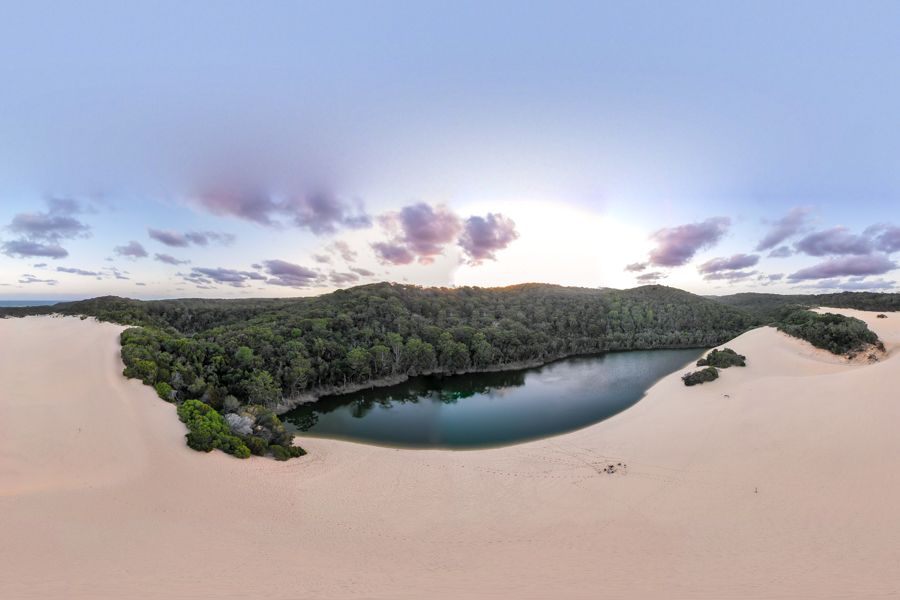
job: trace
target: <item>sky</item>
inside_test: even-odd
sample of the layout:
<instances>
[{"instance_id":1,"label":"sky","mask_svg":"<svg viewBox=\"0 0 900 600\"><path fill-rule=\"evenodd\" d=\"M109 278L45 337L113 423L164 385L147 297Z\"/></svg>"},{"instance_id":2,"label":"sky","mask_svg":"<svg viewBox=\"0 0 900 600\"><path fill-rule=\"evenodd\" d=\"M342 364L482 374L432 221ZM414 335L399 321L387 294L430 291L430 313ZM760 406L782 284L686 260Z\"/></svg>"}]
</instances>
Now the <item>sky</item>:
<instances>
[{"instance_id":1,"label":"sky","mask_svg":"<svg viewBox=\"0 0 900 600\"><path fill-rule=\"evenodd\" d=\"M900 257L900 80L894 67L900 57L900 4L893 2L291 2L58 2L5 3L0 26L0 299L67 299L113 294L137 298L304 296L381 280L438 286L500 286L532 281L589 287L628 287L659 282L705 295L744 292L811 293L846 290L897 290Z\"/></svg>"}]
</instances>

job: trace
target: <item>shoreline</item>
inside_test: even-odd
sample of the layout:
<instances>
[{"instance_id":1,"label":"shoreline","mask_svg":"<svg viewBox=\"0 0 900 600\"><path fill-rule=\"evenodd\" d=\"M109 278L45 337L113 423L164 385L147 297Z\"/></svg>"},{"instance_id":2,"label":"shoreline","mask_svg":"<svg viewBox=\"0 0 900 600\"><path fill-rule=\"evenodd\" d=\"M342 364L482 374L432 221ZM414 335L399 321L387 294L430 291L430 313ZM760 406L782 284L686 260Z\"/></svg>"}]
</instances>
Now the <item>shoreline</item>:
<instances>
[{"instance_id":1,"label":"shoreline","mask_svg":"<svg viewBox=\"0 0 900 600\"><path fill-rule=\"evenodd\" d=\"M634 598L884 597L891 594L900 558L900 524L893 517L900 495L897 385L900 319L874 320L874 314L843 311L864 318L886 343L890 354L878 364L848 365L823 360L804 343L767 328L752 330L727 343L748 358L748 368L725 370L717 381L687 389L676 372L658 381L637 404L611 418L570 433L511 446L462 452L440 449L405 450L317 438L301 438L308 456L283 463L256 457L241 461L220 452L201 454L184 446L184 430L172 405L159 400L151 388L121 376L116 325L71 319L0 320L0 422L13 424L0 438L0 524L7 542L0 547L0 598L166 599L175 598L373 599ZM625 464L610 474L606 466Z\"/></svg>"}]
</instances>

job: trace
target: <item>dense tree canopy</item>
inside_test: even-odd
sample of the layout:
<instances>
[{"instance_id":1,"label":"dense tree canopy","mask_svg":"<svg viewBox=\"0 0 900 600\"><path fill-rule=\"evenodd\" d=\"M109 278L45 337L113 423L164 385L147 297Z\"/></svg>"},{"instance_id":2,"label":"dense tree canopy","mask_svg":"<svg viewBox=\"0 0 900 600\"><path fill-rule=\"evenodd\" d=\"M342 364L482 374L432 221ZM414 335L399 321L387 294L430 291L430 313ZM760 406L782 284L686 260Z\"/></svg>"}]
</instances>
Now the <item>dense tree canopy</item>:
<instances>
[{"instance_id":1,"label":"dense tree canopy","mask_svg":"<svg viewBox=\"0 0 900 600\"><path fill-rule=\"evenodd\" d=\"M250 453L291 454L290 442L266 416L285 406L285 400L303 395L316 396L421 374L503 369L541 363L567 356L620 350L716 346L757 325L783 321L781 329L834 351L843 351L858 340L869 340L857 325L805 316L790 320L799 303L822 304L824 297L784 297L769 295L743 295L710 299L656 284L628 290L572 288L541 284L527 284L502 288L434 288L382 283L347 289L312 298L217 300L198 299L142 301L111 297L21 309L0 309L0 316L54 313L89 316L135 326L121 335L125 374L154 387L161 398L183 405L186 400L198 400L216 412L200 415L218 428L226 416L232 430L247 421L255 433L239 436ZM829 296L836 301L887 310L900 306L892 294L841 294ZM207 438L198 437L197 446L209 446ZM823 343L823 326L831 337Z\"/></svg>"}]
</instances>

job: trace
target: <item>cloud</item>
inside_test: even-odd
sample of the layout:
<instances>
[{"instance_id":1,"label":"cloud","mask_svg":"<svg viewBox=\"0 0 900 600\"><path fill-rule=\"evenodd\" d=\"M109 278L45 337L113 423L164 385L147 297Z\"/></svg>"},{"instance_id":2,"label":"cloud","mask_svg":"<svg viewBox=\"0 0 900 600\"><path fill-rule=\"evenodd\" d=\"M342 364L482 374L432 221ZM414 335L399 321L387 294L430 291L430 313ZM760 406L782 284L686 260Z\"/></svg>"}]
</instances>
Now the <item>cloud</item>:
<instances>
[{"instance_id":1,"label":"cloud","mask_svg":"<svg viewBox=\"0 0 900 600\"><path fill-rule=\"evenodd\" d=\"M130 277L127 276L129 272L125 271L121 271L115 267L108 267L104 269L104 270L110 273L115 279L120 280L130 280Z\"/></svg>"},{"instance_id":2,"label":"cloud","mask_svg":"<svg viewBox=\"0 0 900 600\"><path fill-rule=\"evenodd\" d=\"M864 277L851 277L845 280L833 279L823 280L807 286L818 289L839 289L845 291L865 291L886 290L895 288L898 284L894 281L888 280L881 278L871 280Z\"/></svg>"},{"instance_id":3,"label":"cloud","mask_svg":"<svg viewBox=\"0 0 900 600\"><path fill-rule=\"evenodd\" d=\"M330 195L321 193L308 196L296 197L283 203L281 211L287 215L294 226L305 229L317 235L334 233L340 228L360 229L372 227L372 219L364 210L361 202L357 201L352 206Z\"/></svg>"},{"instance_id":4,"label":"cloud","mask_svg":"<svg viewBox=\"0 0 900 600\"><path fill-rule=\"evenodd\" d=\"M228 216L250 221L260 225L271 227L289 224L309 231L317 235L334 233L341 228L356 229L370 227L373 219L365 212L361 202L348 203L332 195L324 193L292 196L284 200L276 200L268 193L253 189L238 189L236 190L215 190L206 192L193 199L194 204L218 216Z\"/></svg>"},{"instance_id":5,"label":"cloud","mask_svg":"<svg viewBox=\"0 0 900 600\"><path fill-rule=\"evenodd\" d=\"M787 278L792 281L800 281L850 276L880 275L896 269L898 265L884 255L864 255L860 256L849 256L829 259L823 262L795 272Z\"/></svg>"},{"instance_id":6,"label":"cloud","mask_svg":"<svg viewBox=\"0 0 900 600\"><path fill-rule=\"evenodd\" d=\"M30 274L23 274L18 281L21 284L31 284L35 283L48 285L53 286L57 285L59 282L54 279L43 279L37 278Z\"/></svg>"},{"instance_id":7,"label":"cloud","mask_svg":"<svg viewBox=\"0 0 900 600\"><path fill-rule=\"evenodd\" d=\"M900 251L900 227L886 224L879 224L868 228L865 233L873 237L875 246L879 250L889 254Z\"/></svg>"},{"instance_id":8,"label":"cloud","mask_svg":"<svg viewBox=\"0 0 900 600\"><path fill-rule=\"evenodd\" d=\"M264 276L258 273L251 271L242 271L225 268L219 268L196 267L191 270L190 275L178 274L185 280L199 286L205 285L208 286L214 283L236 287L244 287L246 283L251 280L265 280Z\"/></svg>"},{"instance_id":9,"label":"cloud","mask_svg":"<svg viewBox=\"0 0 900 600\"><path fill-rule=\"evenodd\" d=\"M84 276L90 276L99 277L102 275L98 272L90 271L77 268L58 266L55 271L66 273L79 275Z\"/></svg>"},{"instance_id":10,"label":"cloud","mask_svg":"<svg viewBox=\"0 0 900 600\"><path fill-rule=\"evenodd\" d=\"M359 282L359 276L353 273L344 273L336 272L332 271L329 276L330 281L337 286L341 286L349 284Z\"/></svg>"},{"instance_id":11,"label":"cloud","mask_svg":"<svg viewBox=\"0 0 900 600\"><path fill-rule=\"evenodd\" d=\"M266 282L272 285L300 288L312 286L320 280L320 273L306 267L285 261L276 259L263 261L265 271L271 276Z\"/></svg>"},{"instance_id":12,"label":"cloud","mask_svg":"<svg viewBox=\"0 0 900 600\"><path fill-rule=\"evenodd\" d=\"M356 251L352 250L348 243L344 241L338 240L326 247L326 251L341 256L342 259L349 263L355 262L357 258L358 254Z\"/></svg>"},{"instance_id":13,"label":"cloud","mask_svg":"<svg viewBox=\"0 0 900 600\"><path fill-rule=\"evenodd\" d=\"M118 246L114 248L114 252L119 255L134 260L148 256L148 254L144 247L138 241L130 241L129 243L123 246Z\"/></svg>"},{"instance_id":14,"label":"cloud","mask_svg":"<svg viewBox=\"0 0 900 600\"><path fill-rule=\"evenodd\" d=\"M519 237L514 221L498 213L488 213L486 217L472 216L465 220L462 234L458 242L459 246L463 248L464 253L470 258L469 263L476 265L486 260L496 260L495 252L505 248Z\"/></svg>"},{"instance_id":15,"label":"cloud","mask_svg":"<svg viewBox=\"0 0 900 600\"><path fill-rule=\"evenodd\" d=\"M811 256L842 255L868 255L874 250L871 240L863 236L852 234L844 227L836 227L828 230L813 233L801 239L796 245L796 249Z\"/></svg>"},{"instance_id":16,"label":"cloud","mask_svg":"<svg viewBox=\"0 0 900 600\"><path fill-rule=\"evenodd\" d=\"M9 256L22 258L35 257L43 257L57 259L68 256L68 251L60 245L60 240L88 237L90 233L90 227L75 217L81 210L79 203L70 199L47 199L48 210L43 212L21 213L15 215L6 229L18 236L18 239L5 242L2 247L3 253Z\"/></svg>"},{"instance_id":17,"label":"cloud","mask_svg":"<svg viewBox=\"0 0 900 600\"><path fill-rule=\"evenodd\" d=\"M213 231L192 231L182 232L149 228L148 233L149 237L165 245L172 247L187 247L192 244L199 246L206 246L211 242L228 245L234 242L235 236L231 234Z\"/></svg>"},{"instance_id":18,"label":"cloud","mask_svg":"<svg viewBox=\"0 0 900 600\"><path fill-rule=\"evenodd\" d=\"M768 257L773 258L785 258L789 257L793 255L793 251L790 247L786 246L781 246L776 248L769 252Z\"/></svg>"},{"instance_id":19,"label":"cloud","mask_svg":"<svg viewBox=\"0 0 900 600\"><path fill-rule=\"evenodd\" d=\"M181 265L188 264L191 262L188 260L180 260L168 254L162 253L157 253L153 256L155 260L163 263L176 266Z\"/></svg>"},{"instance_id":20,"label":"cloud","mask_svg":"<svg viewBox=\"0 0 900 600\"><path fill-rule=\"evenodd\" d=\"M626 265L624 270L627 272L640 272L644 271L648 267L648 263L644 262L637 262Z\"/></svg>"},{"instance_id":21,"label":"cloud","mask_svg":"<svg viewBox=\"0 0 900 600\"><path fill-rule=\"evenodd\" d=\"M714 217L699 223L687 224L671 228L664 228L655 232L650 238L657 243L657 247L652 250L649 256L649 263L654 266L674 267L683 265L690 261L699 250L714 246L728 230L731 220L726 217Z\"/></svg>"},{"instance_id":22,"label":"cloud","mask_svg":"<svg viewBox=\"0 0 900 600\"><path fill-rule=\"evenodd\" d=\"M373 271L363 268L355 267L351 267L348 269L352 272L364 277L374 277L375 273Z\"/></svg>"},{"instance_id":23,"label":"cloud","mask_svg":"<svg viewBox=\"0 0 900 600\"><path fill-rule=\"evenodd\" d=\"M371 244L382 263L401 264L408 264L416 260L422 264L428 264L434 261L435 257L442 254L445 246L454 241L463 229L460 219L445 206L433 207L425 203L418 203L404 207L399 211L385 214L379 217L379 222L391 237L389 241Z\"/></svg>"},{"instance_id":24,"label":"cloud","mask_svg":"<svg viewBox=\"0 0 900 600\"><path fill-rule=\"evenodd\" d=\"M46 258L59 259L67 257L69 254L67 250L57 244L47 244L26 240L12 240L2 244L3 253L9 256L23 258L42 257Z\"/></svg>"},{"instance_id":25,"label":"cloud","mask_svg":"<svg viewBox=\"0 0 900 600\"><path fill-rule=\"evenodd\" d=\"M327 255L319 254L313 254L312 257L315 262L322 264L331 264L331 257Z\"/></svg>"},{"instance_id":26,"label":"cloud","mask_svg":"<svg viewBox=\"0 0 900 600\"><path fill-rule=\"evenodd\" d=\"M87 236L91 228L73 216L81 211L79 204L73 200L65 199L49 199L47 212L21 213L14 216L8 228L12 232L29 240L51 243L57 243L61 240Z\"/></svg>"},{"instance_id":27,"label":"cloud","mask_svg":"<svg viewBox=\"0 0 900 600\"><path fill-rule=\"evenodd\" d=\"M662 272L649 272L637 276L635 279L639 282L644 283L654 283L658 281L667 277L667 274Z\"/></svg>"},{"instance_id":28,"label":"cloud","mask_svg":"<svg viewBox=\"0 0 900 600\"><path fill-rule=\"evenodd\" d=\"M737 271L731 270L733 271L722 271L710 273L704 276L704 280L711 281L724 281L732 283L744 280L759 274L759 272L755 270L746 271L748 270Z\"/></svg>"},{"instance_id":29,"label":"cloud","mask_svg":"<svg viewBox=\"0 0 900 600\"><path fill-rule=\"evenodd\" d=\"M730 257L725 257L715 258L704 263L698 267L698 271L702 274L712 274L724 271L732 271L754 266L759 262L759 255L736 254Z\"/></svg>"},{"instance_id":30,"label":"cloud","mask_svg":"<svg viewBox=\"0 0 900 600\"><path fill-rule=\"evenodd\" d=\"M787 215L778 220L771 223L770 230L758 244L756 248L757 251L764 251L774 248L789 238L800 232L808 223L811 209L807 207L795 207Z\"/></svg>"},{"instance_id":31,"label":"cloud","mask_svg":"<svg viewBox=\"0 0 900 600\"><path fill-rule=\"evenodd\" d=\"M371 245L376 255L381 262L387 264L400 265L404 265L412 263L416 257L408 248L401 244L394 244L386 242L376 242Z\"/></svg>"}]
</instances>

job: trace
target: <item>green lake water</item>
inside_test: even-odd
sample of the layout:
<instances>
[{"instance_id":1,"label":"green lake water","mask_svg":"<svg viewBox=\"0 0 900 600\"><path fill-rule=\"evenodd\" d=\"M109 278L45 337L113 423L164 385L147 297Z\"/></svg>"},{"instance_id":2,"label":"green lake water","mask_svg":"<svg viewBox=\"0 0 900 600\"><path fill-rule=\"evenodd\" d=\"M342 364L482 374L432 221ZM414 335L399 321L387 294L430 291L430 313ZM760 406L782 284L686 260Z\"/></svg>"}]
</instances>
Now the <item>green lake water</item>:
<instances>
[{"instance_id":1,"label":"green lake water","mask_svg":"<svg viewBox=\"0 0 900 600\"><path fill-rule=\"evenodd\" d=\"M395 446L460 448L504 445L571 431L603 420L635 404L655 382L701 356L702 349L619 352L596 356L570 358L537 368L465 375L415 377L399 385L322 398L316 403L301 406L284 415L285 421L304 435L330 437Z\"/></svg>"}]
</instances>

